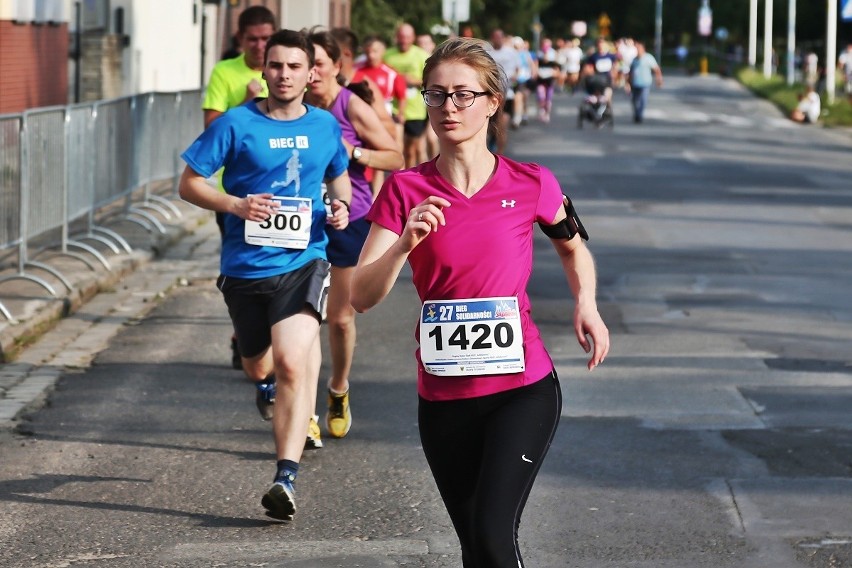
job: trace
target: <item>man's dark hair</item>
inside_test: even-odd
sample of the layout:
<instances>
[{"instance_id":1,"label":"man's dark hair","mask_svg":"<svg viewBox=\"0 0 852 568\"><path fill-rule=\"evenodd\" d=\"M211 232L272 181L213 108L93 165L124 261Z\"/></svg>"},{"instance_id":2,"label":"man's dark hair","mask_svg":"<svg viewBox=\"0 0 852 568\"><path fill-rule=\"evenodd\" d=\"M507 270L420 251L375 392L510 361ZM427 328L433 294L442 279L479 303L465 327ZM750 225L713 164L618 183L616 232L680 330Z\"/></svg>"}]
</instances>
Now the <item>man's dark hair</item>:
<instances>
[{"instance_id":1,"label":"man's dark hair","mask_svg":"<svg viewBox=\"0 0 852 568\"><path fill-rule=\"evenodd\" d=\"M358 40L357 36L350 28L342 27L336 27L331 30L331 34L336 40L342 49L350 51L353 55L356 53L358 46Z\"/></svg>"},{"instance_id":2,"label":"man's dark hair","mask_svg":"<svg viewBox=\"0 0 852 568\"><path fill-rule=\"evenodd\" d=\"M273 29L277 27L274 14L269 9L264 6L251 6L240 13L238 20L238 28L239 32L244 32L248 27L258 25L268 24L272 25Z\"/></svg>"},{"instance_id":3,"label":"man's dark hair","mask_svg":"<svg viewBox=\"0 0 852 568\"><path fill-rule=\"evenodd\" d=\"M308 39L307 34L303 31L297 31L284 29L273 34L267 42L264 60L268 59L268 53L271 48L275 46L280 46L300 49L306 53L308 60L309 69L315 66L315 53L313 45Z\"/></svg>"}]
</instances>

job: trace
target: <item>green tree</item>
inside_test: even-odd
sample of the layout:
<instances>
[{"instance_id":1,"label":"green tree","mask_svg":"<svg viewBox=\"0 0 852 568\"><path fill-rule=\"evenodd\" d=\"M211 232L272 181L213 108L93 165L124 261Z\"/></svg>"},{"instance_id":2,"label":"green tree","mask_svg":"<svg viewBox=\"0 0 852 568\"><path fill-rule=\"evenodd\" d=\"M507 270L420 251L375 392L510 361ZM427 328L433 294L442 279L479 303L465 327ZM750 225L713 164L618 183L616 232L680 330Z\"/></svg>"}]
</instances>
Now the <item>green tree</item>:
<instances>
[{"instance_id":1,"label":"green tree","mask_svg":"<svg viewBox=\"0 0 852 568\"><path fill-rule=\"evenodd\" d=\"M376 35L388 41L392 41L394 29L403 19L397 11L392 0L355 0L352 5L351 16L351 28L361 40L370 35Z\"/></svg>"},{"instance_id":2,"label":"green tree","mask_svg":"<svg viewBox=\"0 0 852 568\"><path fill-rule=\"evenodd\" d=\"M442 24L442 0L353 0L351 16L353 30L360 36L375 33L391 40L395 26L404 21L412 24L419 33L429 32L435 24ZM481 37L486 37L491 30L498 27L513 35L521 35L528 38L532 35L531 28L534 16L553 4L555 0L471 0L470 9L470 23Z\"/></svg>"},{"instance_id":3,"label":"green tree","mask_svg":"<svg viewBox=\"0 0 852 568\"><path fill-rule=\"evenodd\" d=\"M532 37L532 28L535 16L540 15L552 4L554 0L485 0L481 2L472 2L471 11L471 19L482 35L487 38L488 34L494 29L499 28L512 35L519 35L528 39Z\"/></svg>"},{"instance_id":4,"label":"green tree","mask_svg":"<svg viewBox=\"0 0 852 568\"><path fill-rule=\"evenodd\" d=\"M360 38L369 35L379 35L392 43L395 29L402 22L410 23L415 29L417 33L428 33L434 25L441 23L441 0L421 0L414 2L407 0L354 0L351 12L352 29Z\"/></svg>"}]
</instances>

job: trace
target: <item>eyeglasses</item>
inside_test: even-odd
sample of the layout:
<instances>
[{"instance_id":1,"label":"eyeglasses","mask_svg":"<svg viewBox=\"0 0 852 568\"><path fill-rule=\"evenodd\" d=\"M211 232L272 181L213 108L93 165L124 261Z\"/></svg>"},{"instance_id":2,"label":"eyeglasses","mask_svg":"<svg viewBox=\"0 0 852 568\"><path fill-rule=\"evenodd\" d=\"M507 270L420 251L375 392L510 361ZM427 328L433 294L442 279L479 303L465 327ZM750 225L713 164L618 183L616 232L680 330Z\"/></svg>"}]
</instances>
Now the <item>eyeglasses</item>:
<instances>
[{"instance_id":1,"label":"eyeglasses","mask_svg":"<svg viewBox=\"0 0 852 568\"><path fill-rule=\"evenodd\" d=\"M439 90L421 90L424 101L427 106L435 108L443 106L449 96L456 108L466 108L473 105L477 97L488 95L490 93L484 92L477 92L469 90L462 90L451 92L446 92Z\"/></svg>"}]
</instances>

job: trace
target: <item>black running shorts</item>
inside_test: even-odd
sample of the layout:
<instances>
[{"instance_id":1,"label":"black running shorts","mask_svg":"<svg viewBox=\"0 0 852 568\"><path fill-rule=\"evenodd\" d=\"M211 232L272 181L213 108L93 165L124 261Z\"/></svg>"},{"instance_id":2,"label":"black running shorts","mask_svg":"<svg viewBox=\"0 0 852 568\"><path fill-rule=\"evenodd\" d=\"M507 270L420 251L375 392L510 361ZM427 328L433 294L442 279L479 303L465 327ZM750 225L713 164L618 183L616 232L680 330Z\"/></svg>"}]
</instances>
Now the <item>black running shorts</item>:
<instances>
[{"instance_id":1,"label":"black running shorts","mask_svg":"<svg viewBox=\"0 0 852 568\"><path fill-rule=\"evenodd\" d=\"M405 136L414 138L418 138L424 134L427 124L427 119L421 119L419 120L406 120L403 126Z\"/></svg>"},{"instance_id":2,"label":"black running shorts","mask_svg":"<svg viewBox=\"0 0 852 568\"><path fill-rule=\"evenodd\" d=\"M311 306L319 322L324 318L329 284L329 262L317 259L294 271L276 276L258 279L245 279L219 275L217 286L223 294L234 327L241 356L250 358L260 354L271 345L271 326L302 311L307 306Z\"/></svg>"},{"instance_id":3,"label":"black running shorts","mask_svg":"<svg viewBox=\"0 0 852 568\"><path fill-rule=\"evenodd\" d=\"M364 218L349 222L345 230L336 230L327 225L326 232L329 239L326 251L329 262L336 267L343 268L356 266L362 249L370 229L370 222Z\"/></svg>"}]
</instances>

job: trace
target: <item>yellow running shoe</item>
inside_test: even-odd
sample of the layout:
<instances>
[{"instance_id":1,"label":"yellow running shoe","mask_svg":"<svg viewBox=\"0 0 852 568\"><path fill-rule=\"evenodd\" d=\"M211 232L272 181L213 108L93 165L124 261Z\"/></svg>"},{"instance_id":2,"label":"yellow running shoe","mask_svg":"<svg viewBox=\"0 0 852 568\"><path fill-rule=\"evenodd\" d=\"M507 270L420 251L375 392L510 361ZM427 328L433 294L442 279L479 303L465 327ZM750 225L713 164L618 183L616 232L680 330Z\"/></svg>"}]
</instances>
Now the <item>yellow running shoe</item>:
<instances>
[{"instance_id":1,"label":"yellow running shoe","mask_svg":"<svg viewBox=\"0 0 852 568\"><path fill-rule=\"evenodd\" d=\"M328 411L326 415L326 424L329 435L335 438L342 438L346 436L351 426L352 421L349 404L349 390L342 394L337 394L329 390L328 395Z\"/></svg>"},{"instance_id":2,"label":"yellow running shoe","mask_svg":"<svg viewBox=\"0 0 852 568\"><path fill-rule=\"evenodd\" d=\"M319 415L313 415L310 419L306 442L305 445L305 449L318 449L323 447L323 443L321 439L321 432L318 423Z\"/></svg>"}]
</instances>

